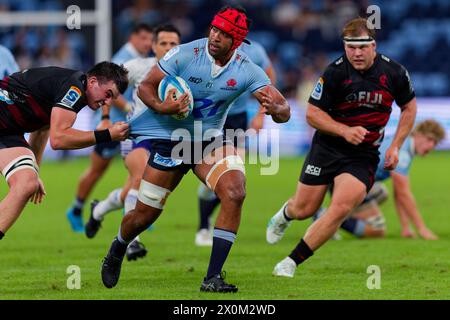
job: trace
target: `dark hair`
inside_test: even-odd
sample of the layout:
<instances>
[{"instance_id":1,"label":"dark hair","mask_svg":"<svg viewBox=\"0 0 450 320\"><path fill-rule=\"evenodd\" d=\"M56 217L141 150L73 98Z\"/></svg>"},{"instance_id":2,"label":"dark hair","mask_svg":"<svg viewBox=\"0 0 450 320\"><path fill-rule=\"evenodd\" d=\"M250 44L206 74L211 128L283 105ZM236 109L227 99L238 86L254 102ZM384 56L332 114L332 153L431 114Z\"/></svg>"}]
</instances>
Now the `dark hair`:
<instances>
[{"instance_id":1,"label":"dark hair","mask_svg":"<svg viewBox=\"0 0 450 320\"><path fill-rule=\"evenodd\" d=\"M153 41L157 42L157 38L160 32L172 32L177 34L180 39L181 39L181 35L179 29L173 25L171 24L159 24L161 25L157 25L153 30Z\"/></svg>"},{"instance_id":2,"label":"dark hair","mask_svg":"<svg viewBox=\"0 0 450 320\"><path fill-rule=\"evenodd\" d=\"M121 65L118 65L114 63L106 61L98 63L87 72L87 76L90 77L95 76L100 83L105 83L109 81L113 81L116 84L119 91L122 95L128 87L128 77L127 79L128 70Z\"/></svg>"},{"instance_id":3,"label":"dark hair","mask_svg":"<svg viewBox=\"0 0 450 320\"><path fill-rule=\"evenodd\" d=\"M226 5L220 9L218 13L221 13L227 10L228 9L234 9L241 13L245 14L246 18L247 31L248 30L249 30L252 24L252 20L248 18L247 12L245 8L239 5L234 6ZM236 22L235 20L234 23Z\"/></svg>"},{"instance_id":4,"label":"dark hair","mask_svg":"<svg viewBox=\"0 0 450 320\"><path fill-rule=\"evenodd\" d=\"M135 33L139 33L141 31L145 31L151 33L153 31L151 26L145 23L140 23L136 25L135 25L132 31L133 35Z\"/></svg>"}]
</instances>

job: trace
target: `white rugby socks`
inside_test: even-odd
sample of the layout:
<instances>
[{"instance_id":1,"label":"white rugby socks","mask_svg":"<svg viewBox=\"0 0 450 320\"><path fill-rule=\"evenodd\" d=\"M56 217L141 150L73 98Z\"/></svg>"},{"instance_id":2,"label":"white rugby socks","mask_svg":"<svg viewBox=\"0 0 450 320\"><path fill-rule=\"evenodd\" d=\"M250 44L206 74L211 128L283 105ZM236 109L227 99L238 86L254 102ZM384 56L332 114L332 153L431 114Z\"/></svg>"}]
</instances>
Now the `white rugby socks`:
<instances>
[{"instance_id":1,"label":"white rugby socks","mask_svg":"<svg viewBox=\"0 0 450 320\"><path fill-rule=\"evenodd\" d=\"M120 195L122 191L122 188L119 188L112 191L105 200L100 201L94 209L93 214L94 219L101 221L106 214L114 210L118 209L123 208L124 204L122 203L120 199Z\"/></svg>"}]
</instances>

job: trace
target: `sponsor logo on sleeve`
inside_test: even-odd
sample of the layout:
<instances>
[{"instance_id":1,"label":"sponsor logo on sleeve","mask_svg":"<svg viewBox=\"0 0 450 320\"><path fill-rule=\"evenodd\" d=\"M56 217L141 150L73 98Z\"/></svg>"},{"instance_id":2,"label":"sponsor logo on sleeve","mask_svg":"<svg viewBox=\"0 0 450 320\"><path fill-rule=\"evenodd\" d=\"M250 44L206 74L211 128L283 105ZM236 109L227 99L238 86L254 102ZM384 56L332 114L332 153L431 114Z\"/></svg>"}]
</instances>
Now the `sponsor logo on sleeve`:
<instances>
[{"instance_id":1,"label":"sponsor logo on sleeve","mask_svg":"<svg viewBox=\"0 0 450 320\"><path fill-rule=\"evenodd\" d=\"M82 95L81 91L78 87L74 86L71 86L70 88L62 99L59 104L60 104L67 107L72 109L81 96Z\"/></svg>"},{"instance_id":2,"label":"sponsor logo on sleeve","mask_svg":"<svg viewBox=\"0 0 450 320\"><path fill-rule=\"evenodd\" d=\"M323 85L324 81L322 77L321 76L315 86L311 95L311 97L317 100L320 100L322 95L323 89Z\"/></svg>"},{"instance_id":3,"label":"sponsor logo on sleeve","mask_svg":"<svg viewBox=\"0 0 450 320\"><path fill-rule=\"evenodd\" d=\"M169 59L180 51L180 47L178 46L173 48L165 54L163 58L164 61L168 61Z\"/></svg>"}]
</instances>

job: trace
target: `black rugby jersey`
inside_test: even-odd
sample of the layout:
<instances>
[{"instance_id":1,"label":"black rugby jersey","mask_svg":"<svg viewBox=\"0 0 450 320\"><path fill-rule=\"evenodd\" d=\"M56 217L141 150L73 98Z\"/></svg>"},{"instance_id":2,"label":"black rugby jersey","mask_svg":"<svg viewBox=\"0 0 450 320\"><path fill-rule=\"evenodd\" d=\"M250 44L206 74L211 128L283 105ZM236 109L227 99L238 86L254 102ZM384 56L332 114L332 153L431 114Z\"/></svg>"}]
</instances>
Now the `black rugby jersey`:
<instances>
[{"instance_id":1,"label":"black rugby jersey","mask_svg":"<svg viewBox=\"0 0 450 320\"><path fill-rule=\"evenodd\" d=\"M83 72L74 70L57 67L43 67L41 68L34 68L15 73L3 79L0 83L0 134L4 135L9 134L18 134L35 131L50 124L51 109L55 106L67 109L78 113L86 104L86 98L85 93L87 77Z\"/></svg>"},{"instance_id":2,"label":"black rugby jersey","mask_svg":"<svg viewBox=\"0 0 450 320\"><path fill-rule=\"evenodd\" d=\"M344 55L329 65L318 81L309 99L309 103L320 108L331 116L334 120L349 126L362 126L369 131L361 144L355 147L364 148L378 148L384 136L384 129L389 119L393 100L401 107L411 101L415 96L408 72L402 65L381 54L377 53L373 65L364 72L356 71ZM344 146L353 146L343 138L333 136L317 131L316 138L321 141Z\"/></svg>"}]
</instances>

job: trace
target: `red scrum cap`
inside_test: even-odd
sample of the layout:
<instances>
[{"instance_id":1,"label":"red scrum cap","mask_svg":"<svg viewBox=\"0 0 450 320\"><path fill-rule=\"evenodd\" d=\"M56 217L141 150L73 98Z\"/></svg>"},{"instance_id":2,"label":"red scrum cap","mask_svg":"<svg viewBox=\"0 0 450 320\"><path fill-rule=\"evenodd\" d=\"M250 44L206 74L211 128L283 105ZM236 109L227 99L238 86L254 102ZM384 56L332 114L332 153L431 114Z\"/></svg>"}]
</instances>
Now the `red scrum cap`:
<instances>
[{"instance_id":1,"label":"red scrum cap","mask_svg":"<svg viewBox=\"0 0 450 320\"><path fill-rule=\"evenodd\" d=\"M242 42L251 43L245 39L249 31L249 21L245 13L241 11L234 8L227 7L216 14L212 20L211 25L230 35L233 39L232 46L230 50L234 50L240 46Z\"/></svg>"}]
</instances>

